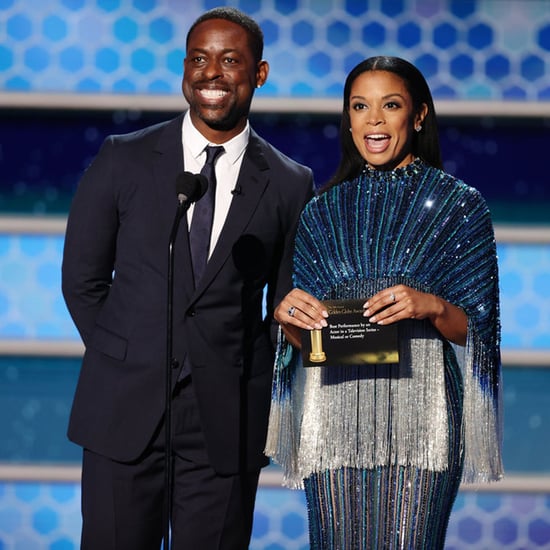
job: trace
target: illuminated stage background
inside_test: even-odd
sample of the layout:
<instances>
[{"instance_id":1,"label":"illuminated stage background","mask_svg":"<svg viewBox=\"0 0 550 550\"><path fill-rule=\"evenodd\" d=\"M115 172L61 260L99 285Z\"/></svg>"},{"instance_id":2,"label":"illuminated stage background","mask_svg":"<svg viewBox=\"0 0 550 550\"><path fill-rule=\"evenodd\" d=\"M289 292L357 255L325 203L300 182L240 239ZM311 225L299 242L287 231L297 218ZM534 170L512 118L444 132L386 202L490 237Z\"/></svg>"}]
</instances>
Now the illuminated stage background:
<instances>
[{"instance_id":1,"label":"illuminated stage background","mask_svg":"<svg viewBox=\"0 0 550 550\"><path fill-rule=\"evenodd\" d=\"M504 452L507 475L503 483L474 489L464 486L453 511L446 549L550 548L550 359L550 181L545 165L550 139L550 0L347 0L244 0L231 3L254 16L264 29L271 70L268 84L255 95L252 118L253 128L292 157L312 167L319 185L330 176L338 161L338 130L342 85L348 71L360 60L374 54L400 55L416 63L429 80L436 101L446 168L483 192L492 211L496 228L501 278L505 417ZM179 90L186 29L199 13L222 2L191 0L0 0L0 419L0 550L46 549L63 550L78 548L80 450L65 440L65 428L82 349L60 294L60 267L65 217L78 179L107 134L126 132L176 115L186 107ZM307 549L306 506L301 493L279 489L279 469L270 466L263 477L255 517L252 549Z\"/></svg>"}]
</instances>

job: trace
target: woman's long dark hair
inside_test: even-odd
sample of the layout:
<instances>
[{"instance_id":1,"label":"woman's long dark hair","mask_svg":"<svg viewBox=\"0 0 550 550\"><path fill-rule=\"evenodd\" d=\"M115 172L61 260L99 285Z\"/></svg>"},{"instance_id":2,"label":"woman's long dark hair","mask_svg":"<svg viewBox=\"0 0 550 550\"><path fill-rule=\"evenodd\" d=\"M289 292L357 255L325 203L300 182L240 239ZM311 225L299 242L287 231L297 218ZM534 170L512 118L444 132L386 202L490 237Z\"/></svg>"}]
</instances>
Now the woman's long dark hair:
<instances>
[{"instance_id":1,"label":"woman's long dark hair","mask_svg":"<svg viewBox=\"0 0 550 550\"><path fill-rule=\"evenodd\" d=\"M341 120L340 131L341 160L335 173L321 191L325 191L336 184L357 177L365 167L365 160L360 154L355 145L349 129L351 125L349 112L351 88L356 78L367 71L386 71L394 74L401 78L412 99L414 112L419 112L423 104L427 104L428 112L422 124L422 130L413 136L412 153L434 167L442 168L442 163L435 110L432 96L428 85L423 75L414 65L403 59L397 57L383 56L375 56L367 59L358 64L349 74L345 83L343 95L343 111Z\"/></svg>"}]
</instances>

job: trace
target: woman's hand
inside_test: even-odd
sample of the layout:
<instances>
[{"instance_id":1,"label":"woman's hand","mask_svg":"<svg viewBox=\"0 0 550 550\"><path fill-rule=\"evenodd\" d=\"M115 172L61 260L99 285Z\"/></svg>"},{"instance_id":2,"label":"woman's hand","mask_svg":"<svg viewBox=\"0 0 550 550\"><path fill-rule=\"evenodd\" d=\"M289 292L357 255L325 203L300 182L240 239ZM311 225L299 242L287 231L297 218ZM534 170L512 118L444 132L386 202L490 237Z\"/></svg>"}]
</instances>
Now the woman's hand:
<instances>
[{"instance_id":1,"label":"woman's hand","mask_svg":"<svg viewBox=\"0 0 550 550\"><path fill-rule=\"evenodd\" d=\"M368 299L363 306L365 310L363 315L368 318L370 322L382 325L391 324L404 319L429 319L444 337L457 344L464 345L466 341L467 331L467 317L463 310L435 295L418 291L404 285L396 285L383 290Z\"/></svg>"},{"instance_id":2,"label":"woman's hand","mask_svg":"<svg viewBox=\"0 0 550 550\"><path fill-rule=\"evenodd\" d=\"M320 329L327 326L327 321L328 313L325 307L321 302L311 295L304 291L299 289L292 289L285 297L276 308L274 312L274 317L281 326L284 333L288 341L297 348L301 348L301 329L311 330L316 329Z\"/></svg>"}]
</instances>

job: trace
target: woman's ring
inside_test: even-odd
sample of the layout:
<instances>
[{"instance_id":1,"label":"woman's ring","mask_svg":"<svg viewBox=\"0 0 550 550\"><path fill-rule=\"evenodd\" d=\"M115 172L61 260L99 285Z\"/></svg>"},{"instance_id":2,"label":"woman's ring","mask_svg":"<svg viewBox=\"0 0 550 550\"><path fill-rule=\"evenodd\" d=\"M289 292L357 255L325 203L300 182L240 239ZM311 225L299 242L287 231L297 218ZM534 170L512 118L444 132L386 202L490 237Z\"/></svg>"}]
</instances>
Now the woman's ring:
<instances>
[{"instance_id":1,"label":"woman's ring","mask_svg":"<svg viewBox=\"0 0 550 550\"><path fill-rule=\"evenodd\" d=\"M392 291L390 294L390 298L392 302L395 302L396 301L396 297L394 293Z\"/></svg>"},{"instance_id":2,"label":"woman's ring","mask_svg":"<svg viewBox=\"0 0 550 550\"><path fill-rule=\"evenodd\" d=\"M288 309L288 315L291 317L293 317L295 312L296 307L292 306Z\"/></svg>"}]
</instances>

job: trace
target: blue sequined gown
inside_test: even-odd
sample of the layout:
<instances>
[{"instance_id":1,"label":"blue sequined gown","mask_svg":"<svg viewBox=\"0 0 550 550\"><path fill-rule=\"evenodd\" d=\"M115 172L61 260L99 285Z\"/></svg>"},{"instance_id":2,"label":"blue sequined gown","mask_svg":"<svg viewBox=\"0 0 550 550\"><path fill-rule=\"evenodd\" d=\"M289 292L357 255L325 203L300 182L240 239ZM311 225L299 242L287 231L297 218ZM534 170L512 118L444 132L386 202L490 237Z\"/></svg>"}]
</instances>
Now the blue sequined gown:
<instances>
[{"instance_id":1,"label":"blue sequined gown","mask_svg":"<svg viewBox=\"0 0 550 550\"><path fill-rule=\"evenodd\" d=\"M321 299L366 298L387 287L400 284L437 295L463 308L468 317L468 341L463 349L448 343L428 321L408 320L399 323L399 364L302 367L300 354L280 335L275 368L271 416L266 453L282 465L287 486L306 488L311 546L314 550L407 549L442 549L448 520L461 481L487 481L502 477L501 444L498 278L494 237L487 206L477 191L449 175L418 160L408 166L388 172L368 170L357 179L337 185L310 202L303 211L296 241L294 284Z\"/></svg>"}]
</instances>

